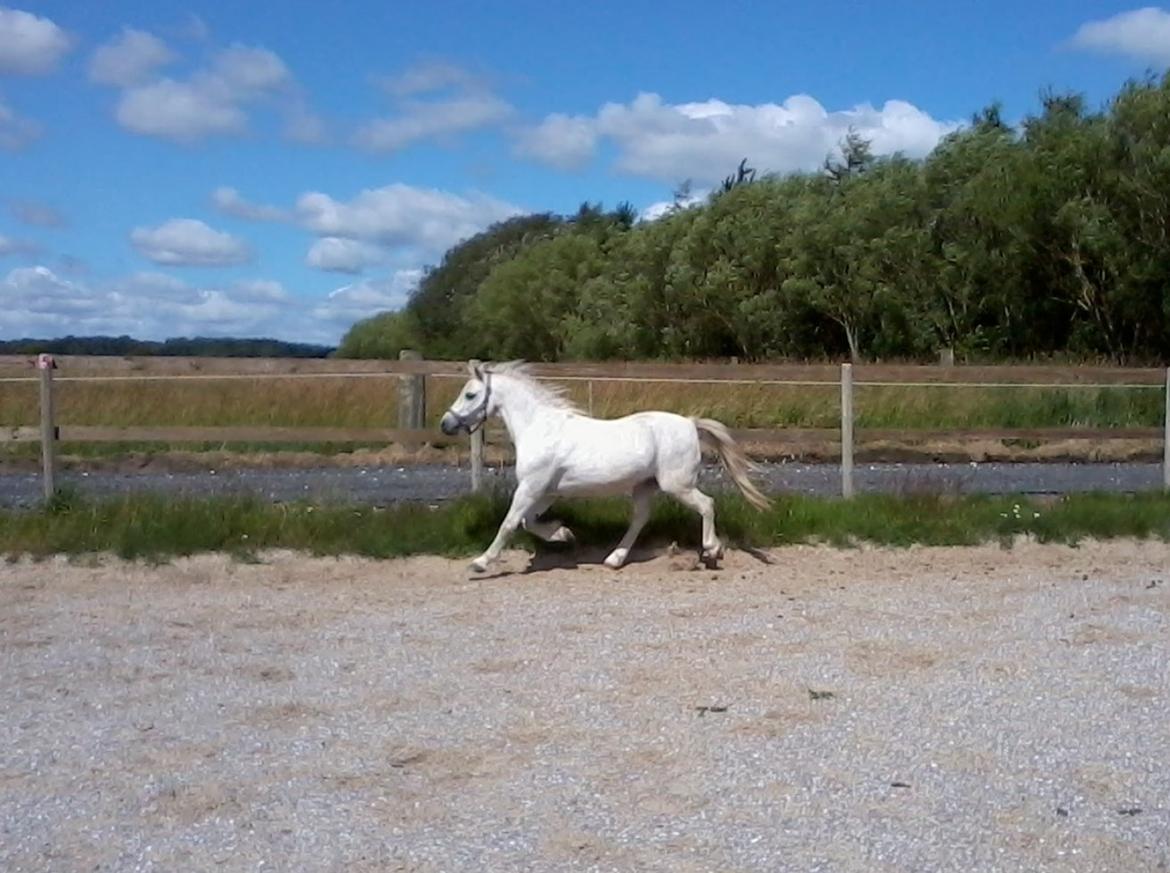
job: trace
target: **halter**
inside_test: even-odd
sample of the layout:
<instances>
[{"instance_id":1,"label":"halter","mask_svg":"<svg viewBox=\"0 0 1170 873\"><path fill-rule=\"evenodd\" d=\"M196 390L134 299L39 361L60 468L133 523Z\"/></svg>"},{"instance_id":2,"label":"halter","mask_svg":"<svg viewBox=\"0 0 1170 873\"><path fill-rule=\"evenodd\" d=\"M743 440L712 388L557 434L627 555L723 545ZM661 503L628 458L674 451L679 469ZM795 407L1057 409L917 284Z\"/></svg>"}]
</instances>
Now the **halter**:
<instances>
[{"instance_id":1,"label":"halter","mask_svg":"<svg viewBox=\"0 0 1170 873\"><path fill-rule=\"evenodd\" d=\"M460 425L466 429L469 435L474 433L486 423L488 416L488 406L490 402L491 388L491 372L485 370L483 374L484 394L482 404L471 412L476 413L482 410L483 416L473 428L469 423L472 414L463 415L449 408L448 412L456 418Z\"/></svg>"}]
</instances>

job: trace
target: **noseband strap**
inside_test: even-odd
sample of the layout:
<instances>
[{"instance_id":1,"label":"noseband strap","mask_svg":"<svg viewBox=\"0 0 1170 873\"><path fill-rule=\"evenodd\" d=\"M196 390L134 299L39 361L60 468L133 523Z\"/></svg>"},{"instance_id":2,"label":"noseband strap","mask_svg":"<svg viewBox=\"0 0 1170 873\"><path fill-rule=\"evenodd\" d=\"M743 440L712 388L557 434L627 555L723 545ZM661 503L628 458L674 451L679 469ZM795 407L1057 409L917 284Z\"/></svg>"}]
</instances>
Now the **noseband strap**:
<instances>
[{"instance_id":1,"label":"noseband strap","mask_svg":"<svg viewBox=\"0 0 1170 873\"><path fill-rule=\"evenodd\" d=\"M459 414L453 410L450 410L462 426L468 431L469 435L473 434L485 424L488 416L488 409L490 401L491 389L491 373L484 371L484 390L483 403L473 412L478 412L482 411L483 414L478 423L473 426L469 423L471 416Z\"/></svg>"}]
</instances>

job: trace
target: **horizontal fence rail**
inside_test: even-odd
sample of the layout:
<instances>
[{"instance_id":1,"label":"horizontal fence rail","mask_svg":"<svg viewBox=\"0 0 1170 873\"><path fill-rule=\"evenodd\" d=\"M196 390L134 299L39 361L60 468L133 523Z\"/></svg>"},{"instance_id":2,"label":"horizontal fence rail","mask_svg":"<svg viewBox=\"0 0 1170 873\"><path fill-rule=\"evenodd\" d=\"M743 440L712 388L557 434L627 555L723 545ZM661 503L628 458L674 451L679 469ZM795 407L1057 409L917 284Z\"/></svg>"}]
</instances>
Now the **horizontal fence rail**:
<instances>
[{"instance_id":1,"label":"horizontal fence rail","mask_svg":"<svg viewBox=\"0 0 1170 873\"><path fill-rule=\"evenodd\" d=\"M459 437L449 437L430 429L384 428L287 427L281 426L127 426L58 425L55 438L63 442L100 443L114 442L211 443L389 443L415 445L429 444L437 446L453 445L464 441ZM40 439L39 428L19 427L0 429L0 442L34 441Z\"/></svg>"},{"instance_id":2,"label":"horizontal fence rail","mask_svg":"<svg viewBox=\"0 0 1170 873\"><path fill-rule=\"evenodd\" d=\"M0 356L0 383L39 383L40 426L0 426L0 443L41 441L46 498L54 493L57 443L338 443L372 443L443 447L465 444L463 437L447 437L434 427L426 427L426 378L465 379L468 375L465 362L421 360L405 351L401 360L267 359L53 356ZM840 428L732 428L734 438L750 447L839 444L844 497L853 494L852 471L855 448L866 443L987 440L1056 441L1125 439L1163 441L1163 486L1170 491L1170 369L1055 366L1001 366L684 364L624 362L612 363L532 364L533 375L551 381L587 383L590 413L593 406L593 383L635 382L781 386L817 386L840 389ZM56 423L54 413L53 382L86 383L137 381L185 382L291 380L300 379L392 379L399 387L399 427L181 426L106 426ZM858 388L909 388L1075 389L1157 390L1165 393L1165 419L1162 427L935 428L931 429L856 428L854 418L854 394ZM482 480L483 446L510 446L505 431L486 427L471 438L472 485L477 490Z\"/></svg>"},{"instance_id":3,"label":"horizontal fence rail","mask_svg":"<svg viewBox=\"0 0 1170 873\"><path fill-rule=\"evenodd\" d=\"M355 428L256 426L128 426L58 425L55 429L58 441L86 443L114 442L207 443L388 443L442 447L464 444L467 437L445 435L433 428ZM1155 427L1094 428L1082 427L1053 428L964 428L932 429L854 428L856 442L1001 440L1052 441L1121 439L1132 440L1162 438L1163 430ZM841 430L834 428L730 428L736 441L757 445L822 444L842 441ZM29 442L41 439L41 430L35 427L0 427L0 442ZM487 445L511 445L506 432L489 428L484 438Z\"/></svg>"}]
</instances>

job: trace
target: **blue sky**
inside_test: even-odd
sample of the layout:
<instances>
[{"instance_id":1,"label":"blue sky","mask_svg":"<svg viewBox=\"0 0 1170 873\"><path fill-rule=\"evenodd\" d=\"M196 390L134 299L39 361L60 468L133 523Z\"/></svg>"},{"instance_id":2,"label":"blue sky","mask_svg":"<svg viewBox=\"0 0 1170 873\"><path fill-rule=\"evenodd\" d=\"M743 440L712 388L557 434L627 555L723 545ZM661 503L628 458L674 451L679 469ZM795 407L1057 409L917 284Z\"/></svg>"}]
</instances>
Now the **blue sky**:
<instances>
[{"instance_id":1,"label":"blue sky","mask_svg":"<svg viewBox=\"0 0 1170 873\"><path fill-rule=\"evenodd\" d=\"M761 172L813 169L853 125L882 153L926 154L940 137L995 100L1013 122L1036 109L1041 90L1077 91L1098 107L1128 79L1170 64L1170 10L1106 2L697 3L427 2L192 2L112 0L6 4L0 0L0 338L85 334L274 336L290 340L335 343L354 320L402 304L425 264L435 264L449 245L509 215L535 211L570 212L586 199L612 206L627 199L650 220L684 179L700 194L746 158Z\"/></svg>"}]
</instances>

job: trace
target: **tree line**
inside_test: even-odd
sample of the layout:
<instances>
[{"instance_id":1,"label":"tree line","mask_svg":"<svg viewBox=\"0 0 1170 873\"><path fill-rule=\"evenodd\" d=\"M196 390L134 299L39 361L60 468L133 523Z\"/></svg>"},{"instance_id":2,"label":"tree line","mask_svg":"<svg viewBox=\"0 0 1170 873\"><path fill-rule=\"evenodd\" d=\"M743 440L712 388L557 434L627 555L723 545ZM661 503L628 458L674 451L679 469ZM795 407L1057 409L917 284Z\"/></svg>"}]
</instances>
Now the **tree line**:
<instances>
[{"instance_id":1,"label":"tree line","mask_svg":"<svg viewBox=\"0 0 1170 873\"><path fill-rule=\"evenodd\" d=\"M997 105L986 107L921 160L873 156L867 141L852 133L818 172L758 175L744 163L699 206L685 207L681 188L674 208L658 219L640 222L628 203L609 211L587 202L573 215L531 214L502 222L448 250L439 264L428 269L404 308L357 322L341 341L339 356L393 356L408 346L434 358L643 359L930 359L944 346L966 360L1062 358L1135 362L1168 361L1170 346L1170 85L1169 75L1129 81L1101 110L1089 111L1081 95L1044 93L1040 109L1015 128L1005 123Z\"/></svg>"}]
</instances>

